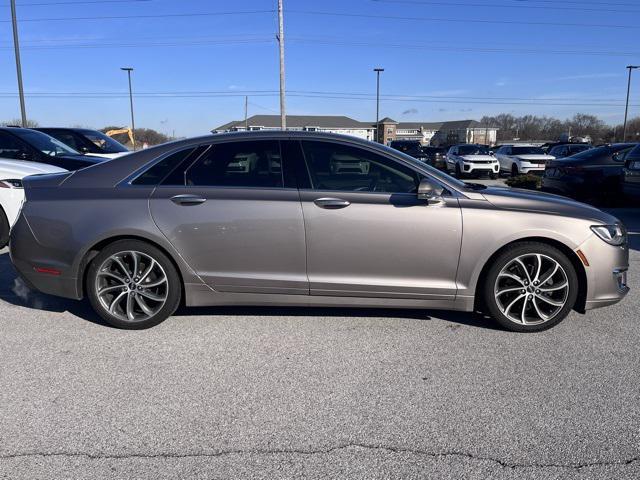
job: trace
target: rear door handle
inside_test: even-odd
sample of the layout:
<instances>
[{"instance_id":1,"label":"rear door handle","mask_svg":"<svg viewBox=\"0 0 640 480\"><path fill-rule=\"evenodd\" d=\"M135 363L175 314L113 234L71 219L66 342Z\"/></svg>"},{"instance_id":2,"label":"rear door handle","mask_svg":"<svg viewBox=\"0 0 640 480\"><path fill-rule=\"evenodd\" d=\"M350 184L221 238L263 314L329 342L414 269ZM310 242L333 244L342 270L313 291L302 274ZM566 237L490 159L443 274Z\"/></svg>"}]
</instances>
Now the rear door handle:
<instances>
[{"instance_id":1,"label":"rear door handle","mask_svg":"<svg viewBox=\"0 0 640 480\"><path fill-rule=\"evenodd\" d=\"M321 208L328 209L339 209L344 208L350 205L349 201L337 198L328 198L319 198L314 201L315 205Z\"/></svg>"},{"instance_id":2,"label":"rear door handle","mask_svg":"<svg viewBox=\"0 0 640 480\"><path fill-rule=\"evenodd\" d=\"M180 194L182 195L177 195L170 198L170 200L176 204L184 206L188 206L201 204L206 202L206 198L203 198L196 195L186 194Z\"/></svg>"}]
</instances>

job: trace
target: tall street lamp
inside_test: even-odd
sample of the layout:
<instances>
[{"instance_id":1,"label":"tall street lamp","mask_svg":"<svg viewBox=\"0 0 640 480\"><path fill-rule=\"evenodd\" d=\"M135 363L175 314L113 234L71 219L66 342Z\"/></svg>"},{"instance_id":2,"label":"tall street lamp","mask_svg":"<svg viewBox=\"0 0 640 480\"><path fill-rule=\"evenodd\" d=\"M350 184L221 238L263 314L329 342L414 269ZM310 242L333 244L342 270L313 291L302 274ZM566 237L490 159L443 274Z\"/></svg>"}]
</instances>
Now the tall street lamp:
<instances>
[{"instance_id":1,"label":"tall street lamp","mask_svg":"<svg viewBox=\"0 0 640 480\"><path fill-rule=\"evenodd\" d=\"M10 4L11 6L11 10L13 33L16 65L18 85L21 113L21 117L22 127L27 127L27 121L25 103L23 86L21 65L19 44L17 20L16 15L16 7L15 0L11 0Z\"/></svg>"},{"instance_id":2,"label":"tall street lamp","mask_svg":"<svg viewBox=\"0 0 640 480\"><path fill-rule=\"evenodd\" d=\"M385 70L382 68L374 68L373 72L376 72L377 78L377 82L376 105L376 129L375 127L376 136L375 141L380 143L379 132L379 105L380 83L380 73Z\"/></svg>"},{"instance_id":3,"label":"tall street lamp","mask_svg":"<svg viewBox=\"0 0 640 480\"><path fill-rule=\"evenodd\" d=\"M631 80L631 74L632 70L640 68L640 66L634 65L629 65L626 67L628 70L628 83L626 99L625 113L624 117L623 136L623 142L626 141L627 123L627 119L629 103L630 92Z\"/></svg>"},{"instance_id":4,"label":"tall street lamp","mask_svg":"<svg viewBox=\"0 0 640 480\"><path fill-rule=\"evenodd\" d=\"M131 67L121 67L121 70L126 71L128 76L129 93L130 101L131 123L132 138L132 142L133 150L136 151L135 132L134 112L133 101L132 90L131 73L134 69Z\"/></svg>"}]
</instances>

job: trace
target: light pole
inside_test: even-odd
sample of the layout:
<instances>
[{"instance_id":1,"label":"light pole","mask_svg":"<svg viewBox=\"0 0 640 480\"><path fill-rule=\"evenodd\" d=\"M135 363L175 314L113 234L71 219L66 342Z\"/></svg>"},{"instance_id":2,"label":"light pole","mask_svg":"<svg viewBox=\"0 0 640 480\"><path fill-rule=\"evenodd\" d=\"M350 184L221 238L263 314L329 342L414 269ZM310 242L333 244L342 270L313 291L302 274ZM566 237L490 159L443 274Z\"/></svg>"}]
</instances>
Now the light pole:
<instances>
[{"instance_id":1,"label":"light pole","mask_svg":"<svg viewBox=\"0 0 640 480\"><path fill-rule=\"evenodd\" d=\"M376 87L376 129L375 127L376 136L375 141L380 143L379 132L379 106L380 84L380 73L385 71L383 68L374 68L374 73L375 71L377 76Z\"/></svg>"},{"instance_id":2,"label":"light pole","mask_svg":"<svg viewBox=\"0 0 640 480\"><path fill-rule=\"evenodd\" d=\"M132 142L133 150L136 151L135 133L134 110L133 103L132 88L131 77L131 73L134 69L131 67L121 67L121 70L126 71L128 76L129 93L130 101L131 120Z\"/></svg>"},{"instance_id":3,"label":"light pole","mask_svg":"<svg viewBox=\"0 0 640 480\"><path fill-rule=\"evenodd\" d=\"M26 128L27 124L26 110L25 103L23 86L21 65L19 43L15 0L11 0L11 9L13 32L16 65L18 85L21 113L22 128Z\"/></svg>"},{"instance_id":4,"label":"light pole","mask_svg":"<svg viewBox=\"0 0 640 480\"><path fill-rule=\"evenodd\" d=\"M285 63L284 40L284 31L283 8L283 0L278 0L278 40L279 44L280 88L280 105L281 127L282 130L286 130L286 116L285 93Z\"/></svg>"},{"instance_id":5,"label":"light pole","mask_svg":"<svg viewBox=\"0 0 640 480\"><path fill-rule=\"evenodd\" d=\"M626 140L627 124L627 120L629 101L630 94L631 78L631 73L633 69L640 68L640 66L634 65L629 65L626 67L628 70L628 82L626 100L623 131L623 142L627 141Z\"/></svg>"}]
</instances>

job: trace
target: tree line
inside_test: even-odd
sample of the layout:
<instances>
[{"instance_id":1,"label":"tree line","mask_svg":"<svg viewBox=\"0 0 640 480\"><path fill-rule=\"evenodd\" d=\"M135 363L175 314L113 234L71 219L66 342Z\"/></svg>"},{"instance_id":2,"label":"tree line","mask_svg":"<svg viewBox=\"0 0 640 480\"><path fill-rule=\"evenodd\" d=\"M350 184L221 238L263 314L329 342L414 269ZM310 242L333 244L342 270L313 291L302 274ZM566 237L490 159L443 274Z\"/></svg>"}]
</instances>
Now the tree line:
<instances>
[{"instance_id":1,"label":"tree line","mask_svg":"<svg viewBox=\"0 0 640 480\"><path fill-rule=\"evenodd\" d=\"M525 141L542 140L555 141L567 136L574 137L590 137L593 143L611 143L623 141L623 124L610 125L594 115L579 113L572 117L564 120L548 116L500 114L495 116L484 116L480 121L485 125L498 128L497 137L499 142L519 139ZM640 141L640 117L635 117L627 122L627 141Z\"/></svg>"}]
</instances>

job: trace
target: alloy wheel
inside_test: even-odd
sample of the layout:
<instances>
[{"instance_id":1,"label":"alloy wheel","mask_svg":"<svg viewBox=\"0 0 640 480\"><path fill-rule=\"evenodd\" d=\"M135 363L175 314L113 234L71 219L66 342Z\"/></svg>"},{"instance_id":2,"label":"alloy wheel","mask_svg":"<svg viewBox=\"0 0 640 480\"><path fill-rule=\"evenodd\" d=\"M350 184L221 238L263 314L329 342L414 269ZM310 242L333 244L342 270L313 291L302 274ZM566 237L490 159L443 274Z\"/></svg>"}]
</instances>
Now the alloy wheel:
<instances>
[{"instance_id":1,"label":"alloy wheel","mask_svg":"<svg viewBox=\"0 0 640 480\"><path fill-rule=\"evenodd\" d=\"M509 261L502 269L497 277L494 288L494 296L499 309L510 321L523 325L539 325L553 320L561 311L565 305L569 296L569 279L563 267L552 257L539 253L529 253L517 257Z\"/></svg>"},{"instance_id":2,"label":"alloy wheel","mask_svg":"<svg viewBox=\"0 0 640 480\"><path fill-rule=\"evenodd\" d=\"M167 276L160 263L149 255L138 251L124 251L109 256L100 266L97 273L94 287L97 298L104 309L112 315L123 321L130 322L141 322L147 320L157 314L163 307L167 300L169 286Z\"/></svg>"}]
</instances>

